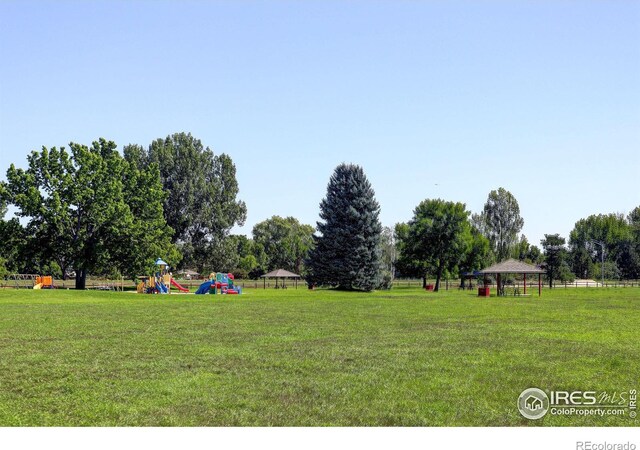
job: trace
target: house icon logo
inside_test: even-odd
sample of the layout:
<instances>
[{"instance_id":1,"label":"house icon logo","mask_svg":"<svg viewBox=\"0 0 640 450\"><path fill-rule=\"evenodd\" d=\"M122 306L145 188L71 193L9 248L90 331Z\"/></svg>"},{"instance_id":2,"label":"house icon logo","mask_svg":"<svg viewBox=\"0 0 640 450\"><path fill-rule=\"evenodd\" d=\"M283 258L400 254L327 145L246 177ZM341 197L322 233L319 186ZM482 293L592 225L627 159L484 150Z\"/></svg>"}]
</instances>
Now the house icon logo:
<instances>
[{"instance_id":1,"label":"house icon logo","mask_svg":"<svg viewBox=\"0 0 640 450\"><path fill-rule=\"evenodd\" d=\"M523 417L533 420L542 418L547 412L549 408L549 398L545 392L537 388L530 388L523 391L518 398L518 408Z\"/></svg>"},{"instance_id":2,"label":"house icon logo","mask_svg":"<svg viewBox=\"0 0 640 450\"><path fill-rule=\"evenodd\" d=\"M533 395L528 395L530 396L525 399L525 405L529 410L533 411L537 411L543 408L543 404L542 400L537 397Z\"/></svg>"}]
</instances>

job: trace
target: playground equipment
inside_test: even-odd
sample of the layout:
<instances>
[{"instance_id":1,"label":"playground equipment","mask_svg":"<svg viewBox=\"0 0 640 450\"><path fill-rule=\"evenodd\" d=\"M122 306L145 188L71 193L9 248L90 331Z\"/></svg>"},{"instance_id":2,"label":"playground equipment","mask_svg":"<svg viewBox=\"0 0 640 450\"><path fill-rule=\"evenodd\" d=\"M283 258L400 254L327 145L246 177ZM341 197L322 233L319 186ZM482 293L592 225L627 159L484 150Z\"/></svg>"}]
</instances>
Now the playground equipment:
<instances>
[{"instance_id":1,"label":"playground equipment","mask_svg":"<svg viewBox=\"0 0 640 450\"><path fill-rule=\"evenodd\" d=\"M35 280L35 285L34 283L33 289L54 289L53 278L52 276L37 276Z\"/></svg>"},{"instance_id":2,"label":"playground equipment","mask_svg":"<svg viewBox=\"0 0 640 450\"><path fill-rule=\"evenodd\" d=\"M189 292L189 290L185 288L175 281L169 271L169 265L159 257L154 263L159 267L153 276L145 277L147 276L140 277L140 281L137 286L137 293L156 294L169 294L172 285L182 292Z\"/></svg>"},{"instance_id":3,"label":"playground equipment","mask_svg":"<svg viewBox=\"0 0 640 450\"><path fill-rule=\"evenodd\" d=\"M231 273L226 274L222 273L214 273L216 272L210 274L209 279L201 284L195 294L216 294L218 293L226 295L238 295L242 293L242 288L234 283L234 275Z\"/></svg>"},{"instance_id":4,"label":"playground equipment","mask_svg":"<svg viewBox=\"0 0 640 450\"><path fill-rule=\"evenodd\" d=\"M182 292L189 292L189 289L186 288L179 284L175 279L171 278L171 285L172 285Z\"/></svg>"}]
</instances>

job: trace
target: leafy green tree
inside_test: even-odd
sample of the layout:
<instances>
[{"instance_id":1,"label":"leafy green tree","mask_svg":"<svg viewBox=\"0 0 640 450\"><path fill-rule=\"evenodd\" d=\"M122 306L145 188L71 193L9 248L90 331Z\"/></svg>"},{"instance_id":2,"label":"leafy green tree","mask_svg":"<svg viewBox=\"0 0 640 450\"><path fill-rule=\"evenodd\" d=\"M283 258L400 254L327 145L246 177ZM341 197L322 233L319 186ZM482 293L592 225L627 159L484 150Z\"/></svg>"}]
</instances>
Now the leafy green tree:
<instances>
[{"instance_id":1,"label":"leafy green tree","mask_svg":"<svg viewBox=\"0 0 640 450\"><path fill-rule=\"evenodd\" d=\"M0 183L0 220L4 220L5 215L6 217L7 210L7 206L9 195L6 189L5 185Z\"/></svg>"},{"instance_id":2,"label":"leafy green tree","mask_svg":"<svg viewBox=\"0 0 640 450\"><path fill-rule=\"evenodd\" d=\"M438 200L426 200L420 203L414 211L414 215L408 225L408 233L404 238L403 251L409 260L421 263L435 272L436 280L435 291L439 290L440 281L445 271L452 272L464 259L473 240L469 220L469 214L464 204Z\"/></svg>"},{"instance_id":3,"label":"leafy green tree","mask_svg":"<svg viewBox=\"0 0 640 450\"><path fill-rule=\"evenodd\" d=\"M0 183L0 278L4 277L8 273L7 266L7 260L4 256L5 254L10 252L9 246L6 244L5 239L7 237L4 232L5 230L5 223L4 218L7 212L7 198L8 196L4 185Z\"/></svg>"},{"instance_id":4,"label":"leafy green tree","mask_svg":"<svg viewBox=\"0 0 640 450\"><path fill-rule=\"evenodd\" d=\"M553 288L553 279L559 279L564 282L570 273L567 263L568 252L565 246L566 240L558 234L545 234L545 238L541 242L544 252L544 266L546 270L550 288Z\"/></svg>"},{"instance_id":5,"label":"leafy green tree","mask_svg":"<svg viewBox=\"0 0 640 450\"><path fill-rule=\"evenodd\" d=\"M246 206L244 202L237 200L239 188L236 178L236 169L230 157L226 154L214 155L213 151L206 147L189 133L176 133L165 138L153 141L147 150L137 145L129 145L124 148L125 158L140 168L154 162L159 166L162 185L167 195L164 201L163 210L167 224L174 230L172 242L178 245L183 254L182 267L196 267L200 270L211 265L226 266L234 261L234 257L230 254L231 244L225 240L234 225L243 225L246 218Z\"/></svg>"},{"instance_id":6,"label":"leafy green tree","mask_svg":"<svg viewBox=\"0 0 640 450\"><path fill-rule=\"evenodd\" d=\"M543 255L539 247L535 245L531 245L528 252L527 253L525 259L525 261L529 262L533 264L540 264L543 260Z\"/></svg>"},{"instance_id":7,"label":"leafy green tree","mask_svg":"<svg viewBox=\"0 0 640 450\"><path fill-rule=\"evenodd\" d=\"M275 216L256 224L253 228L253 242L261 246L267 258L266 271L281 268L297 273L303 272L303 263L313 244L314 228L310 225L302 224L296 219L292 217L283 218L279 216Z\"/></svg>"},{"instance_id":8,"label":"leafy green tree","mask_svg":"<svg viewBox=\"0 0 640 450\"><path fill-rule=\"evenodd\" d=\"M395 275L395 269L397 258L397 246L394 229L390 227L383 227L380 243L380 250L382 261L382 283L380 287L386 289L391 289Z\"/></svg>"},{"instance_id":9,"label":"leafy green tree","mask_svg":"<svg viewBox=\"0 0 640 450\"><path fill-rule=\"evenodd\" d=\"M619 278L628 279L636 279L640 278L640 252L637 245L632 238L624 240L618 244L616 258L612 263L619 269L618 271Z\"/></svg>"},{"instance_id":10,"label":"leafy green tree","mask_svg":"<svg viewBox=\"0 0 640 450\"><path fill-rule=\"evenodd\" d=\"M542 253L538 247L529 243L525 235L523 234L513 248L512 253L512 257L520 261L523 261L532 264L542 263Z\"/></svg>"},{"instance_id":11,"label":"leafy green tree","mask_svg":"<svg viewBox=\"0 0 640 450\"><path fill-rule=\"evenodd\" d=\"M631 211L627 217L630 230L630 234L629 239L625 239L620 246L620 252L618 256L618 264L621 269L621 274L624 279L636 279L640 278L640 205Z\"/></svg>"},{"instance_id":12,"label":"leafy green tree","mask_svg":"<svg viewBox=\"0 0 640 450\"><path fill-rule=\"evenodd\" d=\"M640 206L633 209L629 214L627 219L632 229L632 233L635 235L635 240L640 242Z\"/></svg>"},{"instance_id":13,"label":"leafy green tree","mask_svg":"<svg viewBox=\"0 0 640 450\"><path fill-rule=\"evenodd\" d=\"M595 267L600 267L604 252L604 258L605 262L615 263L619 273L632 275L636 271L634 264L636 257L633 242L633 225L621 214L600 214L590 216L577 222L570 233L569 241L572 269L574 273L581 277L585 277L599 274ZM604 249L599 245L594 242L604 243Z\"/></svg>"},{"instance_id":14,"label":"leafy green tree","mask_svg":"<svg viewBox=\"0 0 640 450\"><path fill-rule=\"evenodd\" d=\"M6 270L13 273L21 273L34 272L34 267L35 263L34 259L29 257L27 250L26 251L28 242L25 229L16 217L9 220L0 219L0 257L4 259Z\"/></svg>"},{"instance_id":15,"label":"leafy green tree","mask_svg":"<svg viewBox=\"0 0 640 450\"><path fill-rule=\"evenodd\" d=\"M402 277L412 277L421 278L423 287L426 287L427 281L427 275L430 269L430 265L428 261L416 259L414 253L409 250L410 241L409 236L410 228L408 223L397 223L394 228L397 254L396 266L396 272Z\"/></svg>"},{"instance_id":16,"label":"leafy green tree","mask_svg":"<svg viewBox=\"0 0 640 450\"><path fill-rule=\"evenodd\" d=\"M584 247L576 247L570 249L570 263L572 272L579 278L586 279L595 277L595 265L591 253Z\"/></svg>"},{"instance_id":17,"label":"leafy green tree","mask_svg":"<svg viewBox=\"0 0 640 450\"><path fill-rule=\"evenodd\" d=\"M234 242L236 252L238 259L237 266L232 271L237 278L246 278L250 277L251 273L259 269L259 262L254 253L254 248L255 246L253 240L244 235L231 235L227 238Z\"/></svg>"},{"instance_id":18,"label":"leafy green tree","mask_svg":"<svg viewBox=\"0 0 640 450\"><path fill-rule=\"evenodd\" d=\"M239 258L243 258L253 254L253 247L254 243L251 239L244 235L230 235L229 238L235 241L236 249Z\"/></svg>"},{"instance_id":19,"label":"leafy green tree","mask_svg":"<svg viewBox=\"0 0 640 450\"><path fill-rule=\"evenodd\" d=\"M210 271L223 272L227 273L238 267L240 260L237 250L237 245L235 240L229 236L225 236L218 239L213 240L207 244L208 254L201 257L201 259L209 270L200 272L206 273Z\"/></svg>"},{"instance_id":20,"label":"leafy green tree","mask_svg":"<svg viewBox=\"0 0 640 450\"><path fill-rule=\"evenodd\" d=\"M517 242L517 237L524 224L524 220L520 217L520 211L518 203L514 196L508 191L502 187L490 192L482 213L472 219L476 223L478 228L489 240L498 261L502 261L510 256L512 246Z\"/></svg>"},{"instance_id":21,"label":"leafy green tree","mask_svg":"<svg viewBox=\"0 0 640 450\"><path fill-rule=\"evenodd\" d=\"M259 265L257 259L254 255L250 254L241 258L240 259L238 266L241 269L248 275L256 269Z\"/></svg>"},{"instance_id":22,"label":"leafy green tree","mask_svg":"<svg viewBox=\"0 0 640 450\"><path fill-rule=\"evenodd\" d=\"M115 270L132 277L152 267L154 258L161 255L171 261L178 260L179 255L170 242L171 231L162 217L162 202L164 198L157 167L153 165L143 171L133 167L122 158L113 142L101 139L89 147L74 143L70 144L70 153L63 148L43 148L41 152L32 152L28 158L28 170L18 169L12 164L7 172L7 181L4 187L12 204L18 208L18 216L28 219L25 232L30 242L27 246L41 267L56 265L63 275L70 268L76 272L76 288L84 289L87 273L100 274Z\"/></svg>"},{"instance_id":23,"label":"leafy green tree","mask_svg":"<svg viewBox=\"0 0 640 450\"><path fill-rule=\"evenodd\" d=\"M320 235L314 235L315 247L311 250L307 265L309 271L308 282L318 284L336 286L340 289L370 291L379 286L381 279L381 266L380 243L382 227L379 220L380 207L375 199L374 191L363 170L360 166L349 164L341 164L336 168L329 181L326 197L320 203L320 217L322 221L316 223Z\"/></svg>"},{"instance_id":24,"label":"leafy green tree","mask_svg":"<svg viewBox=\"0 0 640 450\"><path fill-rule=\"evenodd\" d=\"M249 278L256 279L265 274L269 270L267 270L269 263L268 257L265 251L264 246L260 243L255 242L251 239L252 245L251 250L251 254L255 257L257 264L249 273Z\"/></svg>"},{"instance_id":25,"label":"leafy green tree","mask_svg":"<svg viewBox=\"0 0 640 450\"><path fill-rule=\"evenodd\" d=\"M383 227L380 239L382 263L385 270L390 272L393 277L394 274L397 257L397 248L394 230L390 227Z\"/></svg>"},{"instance_id":26,"label":"leafy green tree","mask_svg":"<svg viewBox=\"0 0 640 450\"><path fill-rule=\"evenodd\" d=\"M474 226L470 223L469 243L467 247L468 249L459 265L459 270L461 278L461 285L464 289L465 283L465 279L463 273L479 270L489 265L492 261L493 255L490 248L489 240Z\"/></svg>"},{"instance_id":27,"label":"leafy green tree","mask_svg":"<svg viewBox=\"0 0 640 450\"><path fill-rule=\"evenodd\" d=\"M615 261L611 261L605 260L604 265L604 276L605 280L618 280L622 277L622 273ZM597 274L597 277L593 277L599 280L603 272L602 269L602 262L597 262L599 263L594 264L594 273Z\"/></svg>"},{"instance_id":28,"label":"leafy green tree","mask_svg":"<svg viewBox=\"0 0 640 450\"><path fill-rule=\"evenodd\" d=\"M6 276L9 272L6 267L6 260L2 257L0 257L0 279Z\"/></svg>"}]
</instances>

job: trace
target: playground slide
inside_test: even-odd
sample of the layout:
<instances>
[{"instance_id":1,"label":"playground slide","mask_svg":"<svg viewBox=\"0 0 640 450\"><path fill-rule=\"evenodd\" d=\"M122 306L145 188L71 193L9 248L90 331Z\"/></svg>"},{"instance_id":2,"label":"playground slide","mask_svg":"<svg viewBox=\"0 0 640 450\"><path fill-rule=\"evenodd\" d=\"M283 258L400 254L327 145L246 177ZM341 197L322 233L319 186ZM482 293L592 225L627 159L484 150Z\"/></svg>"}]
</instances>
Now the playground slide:
<instances>
[{"instance_id":1,"label":"playground slide","mask_svg":"<svg viewBox=\"0 0 640 450\"><path fill-rule=\"evenodd\" d=\"M212 282L210 281L205 281L205 282L201 284L196 292L196 294L208 294L209 292L210 286L211 288Z\"/></svg>"},{"instance_id":2,"label":"playground slide","mask_svg":"<svg viewBox=\"0 0 640 450\"><path fill-rule=\"evenodd\" d=\"M39 284L34 285L33 289L41 289L42 287L42 283L37 283Z\"/></svg>"},{"instance_id":3,"label":"playground slide","mask_svg":"<svg viewBox=\"0 0 640 450\"><path fill-rule=\"evenodd\" d=\"M168 289L167 288L164 284L160 283L156 283L155 285L158 292L162 294L166 294L168 293Z\"/></svg>"},{"instance_id":4,"label":"playground slide","mask_svg":"<svg viewBox=\"0 0 640 450\"><path fill-rule=\"evenodd\" d=\"M188 292L190 291L186 288L185 288L178 283L172 278L171 279L171 284L175 287L182 292Z\"/></svg>"}]
</instances>

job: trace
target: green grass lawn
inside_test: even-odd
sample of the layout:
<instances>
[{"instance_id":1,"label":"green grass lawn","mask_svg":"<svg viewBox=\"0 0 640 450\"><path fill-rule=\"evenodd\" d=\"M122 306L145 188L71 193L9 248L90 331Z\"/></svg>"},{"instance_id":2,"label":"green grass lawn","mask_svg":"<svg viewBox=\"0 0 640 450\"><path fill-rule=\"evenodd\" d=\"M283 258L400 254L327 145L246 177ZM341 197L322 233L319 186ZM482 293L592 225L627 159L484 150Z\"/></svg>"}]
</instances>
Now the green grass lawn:
<instances>
[{"instance_id":1,"label":"green grass lawn","mask_svg":"<svg viewBox=\"0 0 640 450\"><path fill-rule=\"evenodd\" d=\"M413 288L367 294L317 290L248 290L244 296L144 296L130 293L0 290L0 426L33 425L178 425L182 426L247 425L354 425L401 426L465 425L470 426L605 425L638 426L638 419L619 417L546 416L536 422L522 418L515 405L521 391L529 387L559 390L627 391L640 388L640 289L569 289L545 290L542 297L478 299L473 293L455 291L428 293Z\"/></svg>"}]
</instances>

